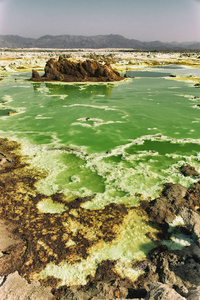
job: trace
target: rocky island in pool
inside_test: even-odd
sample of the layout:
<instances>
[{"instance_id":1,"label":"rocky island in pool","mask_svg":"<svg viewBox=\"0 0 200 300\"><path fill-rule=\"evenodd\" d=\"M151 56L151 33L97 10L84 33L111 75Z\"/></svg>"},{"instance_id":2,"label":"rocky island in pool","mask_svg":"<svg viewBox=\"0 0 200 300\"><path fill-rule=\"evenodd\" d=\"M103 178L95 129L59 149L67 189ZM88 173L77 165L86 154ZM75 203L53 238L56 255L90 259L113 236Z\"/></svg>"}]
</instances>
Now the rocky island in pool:
<instances>
[{"instance_id":1,"label":"rocky island in pool","mask_svg":"<svg viewBox=\"0 0 200 300\"><path fill-rule=\"evenodd\" d=\"M29 80L38 82L45 81L51 81L72 82L108 82L119 81L125 79L116 71L114 71L110 65L104 65L94 60L88 60L81 62L76 63L67 59L62 56L60 56L58 60L51 58L47 61L45 68L45 74L41 77L36 70L32 70L32 78Z\"/></svg>"}]
</instances>

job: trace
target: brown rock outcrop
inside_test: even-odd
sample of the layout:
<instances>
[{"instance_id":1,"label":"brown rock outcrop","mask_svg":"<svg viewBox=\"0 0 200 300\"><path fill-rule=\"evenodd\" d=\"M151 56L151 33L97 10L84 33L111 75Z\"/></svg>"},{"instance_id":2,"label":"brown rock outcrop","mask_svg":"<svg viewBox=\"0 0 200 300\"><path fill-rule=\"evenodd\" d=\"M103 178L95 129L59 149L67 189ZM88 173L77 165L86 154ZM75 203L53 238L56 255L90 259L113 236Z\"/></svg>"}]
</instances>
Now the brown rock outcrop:
<instances>
[{"instance_id":1,"label":"brown rock outcrop","mask_svg":"<svg viewBox=\"0 0 200 300\"><path fill-rule=\"evenodd\" d=\"M199 292L200 280L199 276L200 266L200 216L199 212L200 204L200 182L196 182L187 189L187 188L179 184L168 183L164 185L164 189L159 197L149 202L147 201L142 201L141 206L147 213L151 222L153 222L157 227L159 223L162 233L158 235L162 239L170 240L171 231L167 231L169 227L168 223L174 220L176 216L181 216L184 225L180 225L172 231L172 235L180 232L191 238L190 239L190 245L177 250L170 249L171 246L161 245L149 252L149 258L154 268L145 269L146 273L139 278L138 283L138 288L144 287L148 293L146 299L157 299L158 295L162 299L167 299L171 298L176 299L184 299L180 297L185 297L188 299L192 299L199 296ZM196 174L196 170L187 165L180 169L192 171L192 174Z\"/></svg>"},{"instance_id":2,"label":"brown rock outcrop","mask_svg":"<svg viewBox=\"0 0 200 300\"><path fill-rule=\"evenodd\" d=\"M37 71L33 70L32 75L31 81L41 82L42 81L51 81L72 82L108 82L119 81L124 79L118 72L114 71L110 65L104 65L94 60L87 60L83 62L76 63L69 60L61 56L58 61L52 58L47 61L45 68L45 74L42 76L39 75Z\"/></svg>"},{"instance_id":3,"label":"brown rock outcrop","mask_svg":"<svg viewBox=\"0 0 200 300\"><path fill-rule=\"evenodd\" d=\"M200 267L200 250L198 246L194 244L190 246L186 247L181 250L172 250L164 249L164 247L160 247L151 251L149 255L151 260L156 266L156 272L159 277L158 281L169 286L173 287L180 295L184 297L188 295L188 294L192 289L196 289L200 284L200 279L199 275Z\"/></svg>"},{"instance_id":4,"label":"brown rock outcrop","mask_svg":"<svg viewBox=\"0 0 200 300\"><path fill-rule=\"evenodd\" d=\"M150 201L143 201L141 202L141 206L147 213L149 217L150 221L155 222L159 224L166 224L164 223L172 222L175 217L176 213L185 205L187 201L184 197L186 196L187 188L183 187L182 185L178 184L166 183L164 189L162 192L161 196L149 202Z\"/></svg>"},{"instance_id":5,"label":"brown rock outcrop","mask_svg":"<svg viewBox=\"0 0 200 300\"><path fill-rule=\"evenodd\" d=\"M32 72L32 78L36 79L40 79L41 77L37 71L33 69Z\"/></svg>"},{"instance_id":6,"label":"brown rock outcrop","mask_svg":"<svg viewBox=\"0 0 200 300\"><path fill-rule=\"evenodd\" d=\"M195 170L196 169L188 164L187 164L185 165L184 165L180 167L180 171L184 176L188 176L192 177L195 176L199 176L199 173Z\"/></svg>"}]
</instances>

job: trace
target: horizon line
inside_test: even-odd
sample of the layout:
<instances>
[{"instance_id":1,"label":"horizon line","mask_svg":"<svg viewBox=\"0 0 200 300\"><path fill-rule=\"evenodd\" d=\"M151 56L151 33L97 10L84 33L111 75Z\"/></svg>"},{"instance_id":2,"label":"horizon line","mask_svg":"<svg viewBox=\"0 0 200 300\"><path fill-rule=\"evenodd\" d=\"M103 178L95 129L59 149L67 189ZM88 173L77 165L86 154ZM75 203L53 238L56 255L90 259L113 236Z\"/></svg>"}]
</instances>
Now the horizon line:
<instances>
[{"instance_id":1,"label":"horizon line","mask_svg":"<svg viewBox=\"0 0 200 300\"><path fill-rule=\"evenodd\" d=\"M123 35L117 33L103 34L90 35L78 34L66 34L68 33L62 34L45 34L38 37L22 36L24 35L15 34L11 33L7 34L4 34L0 33L0 36L16 36L29 39L37 40L43 37L49 36L53 37L66 36L72 36L89 37L106 36L119 36L124 38L125 39L129 40L133 40L145 43L156 42L173 44L172 43L182 44L183 43L200 43L200 41L196 40L188 41L190 40L180 41L180 42L175 40L171 41L153 40L148 40L150 41L126 37Z\"/></svg>"}]
</instances>

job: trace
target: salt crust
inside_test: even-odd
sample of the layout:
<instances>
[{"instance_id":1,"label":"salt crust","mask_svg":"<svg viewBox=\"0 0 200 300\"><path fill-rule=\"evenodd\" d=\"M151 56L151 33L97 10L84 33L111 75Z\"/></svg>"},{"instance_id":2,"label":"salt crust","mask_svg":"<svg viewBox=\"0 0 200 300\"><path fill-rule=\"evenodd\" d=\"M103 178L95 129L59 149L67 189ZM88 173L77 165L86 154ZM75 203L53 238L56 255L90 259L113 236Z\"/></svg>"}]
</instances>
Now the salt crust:
<instances>
[{"instance_id":1,"label":"salt crust","mask_svg":"<svg viewBox=\"0 0 200 300\"><path fill-rule=\"evenodd\" d=\"M148 135L132 141L128 144L119 146L107 153L96 153L88 154L87 149L81 148L77 151L72 149L67 152L73 153L74 157L79 156L84 162L83 168L88 168L92 171L91 175L96 173L104 179L105 189L104 193L97 193L93 200L82 204L82 207L89 209L96 209L101 208L110 203L125 203L132 206L137 206L140 199L136 196L139 192L144 200L149 197L157 197L163 183L168 182L179 182L186 187L195 182L195 178L185 177L178 172L179 167L187 162L195 167L199 171L200 154L196 156L186 156L168 153L165 155L178 161L163 170L161 174L151 168L151 164L156 160L160 159L158 152L142 151L136 154L127 154L126 149L133 145L143 144L145 140L158 141L170 141L176 144L177 140L172 140L160 135ZM47 177L39 181L37 187L41 192L50 195L61 190L54 179L62 172L67 172L67 167L62 161L63 152L67 155L66 150L48 151L46 146L33 146L26 140L22 140L23 146L22 155L29 154L31 158L29 160L32 165L46 172ZM72 177L71 183L61 191L69 197L93 195L93 191L84 186L80 187L80 179ZM121 159L116 165L104 159L111 157L120 155ZM60 148L60 142L54 134L52 137L52 146ZM179 140L182 143L200 143L200 140L189 139ZM126 167L126 163L137 163L134 167ZM149 156L153 157L143 164L142 160ZM76 184L79 185L76 192L73 191ZM73 190L69 187L73 182ZM75 149L78 148L74 145L70 145ZM10 136L14 138L10 131Z\"/></svg>"}]
</instances>

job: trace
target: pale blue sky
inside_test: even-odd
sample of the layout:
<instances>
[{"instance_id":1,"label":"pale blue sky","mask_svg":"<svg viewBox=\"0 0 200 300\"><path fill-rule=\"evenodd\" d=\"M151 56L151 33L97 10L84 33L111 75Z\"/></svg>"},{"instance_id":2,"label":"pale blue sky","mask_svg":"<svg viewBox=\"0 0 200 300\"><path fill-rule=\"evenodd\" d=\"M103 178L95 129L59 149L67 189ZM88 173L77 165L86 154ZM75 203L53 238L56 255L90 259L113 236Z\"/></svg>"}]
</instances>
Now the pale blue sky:
<instances>
[{"instance_id":1,"label":"pale blue sky","mask_svg":"<svg viewBox=\"0 0 200 300\"><path fill-rule=\"evenodd\" d=\"M7 0L0 0L0 34L15 34L27 37L32 37L37 38L45 34L56 35L66 34L77 35L119 34L126 37L146 41L158 40L163 41L200 41L200 0L97 0Z\"/></svg>"}]
</instances>

